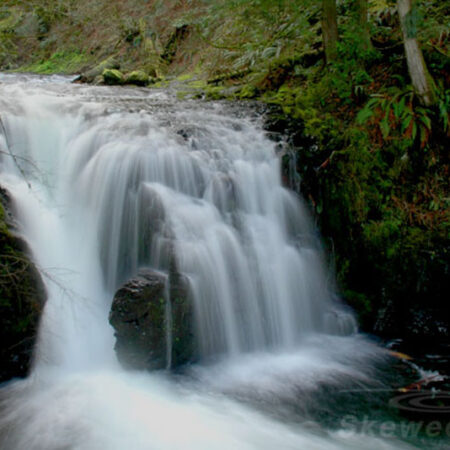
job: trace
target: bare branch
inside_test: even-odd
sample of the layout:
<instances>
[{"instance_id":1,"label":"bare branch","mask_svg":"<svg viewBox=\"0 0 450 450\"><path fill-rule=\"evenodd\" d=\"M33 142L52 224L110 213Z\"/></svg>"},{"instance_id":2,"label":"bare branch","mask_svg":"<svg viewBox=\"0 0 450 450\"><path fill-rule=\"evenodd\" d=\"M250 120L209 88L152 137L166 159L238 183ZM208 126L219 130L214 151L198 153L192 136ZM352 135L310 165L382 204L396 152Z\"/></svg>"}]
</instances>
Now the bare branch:
<instances>
[{"instance_id":1,"label":"bare branch","mask_svg":"<svg viewBox=\"0 0 450 450\"><path fill-rule=\"evenodd\" d=\"M5 139L8 152L8 153L12 158L14 162L14 163L23 177L29 188L30 189L31 189L31 185L27 178L25 173L18 161L18 158L12 153L7 134L6 129L3 123L1 116L0 117L0 126L2 130L2 133ZM2 153L6 153L3 150Z\"/></svg>"}]
</instances>

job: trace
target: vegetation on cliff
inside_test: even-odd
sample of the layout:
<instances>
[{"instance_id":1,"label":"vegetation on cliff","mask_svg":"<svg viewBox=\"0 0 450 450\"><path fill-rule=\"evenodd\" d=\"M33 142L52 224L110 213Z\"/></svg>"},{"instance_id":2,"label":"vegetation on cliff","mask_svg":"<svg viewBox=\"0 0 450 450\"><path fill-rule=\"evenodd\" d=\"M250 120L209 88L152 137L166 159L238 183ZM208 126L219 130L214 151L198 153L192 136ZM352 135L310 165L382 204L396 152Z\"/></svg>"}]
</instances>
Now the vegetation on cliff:
<instances>
[{"instance_id":1,"label":"vegetation on cliff","mask_svg":"<svg viewBox=\"0 0 450 450\"><path fill-rule=\"evenodd\" d=\"M310 203L334 261L341 293L358 312L364 327L389 334L406 331L411 319L409 311L420 309L448 311L447 293L449 289L449 156L448 151L450 90L449 27L450 5L442 1L342 0L338 1L286 0L150 0L92 1L84 0L4 0L0 9L0 68L12 70L27 70L42 73L96 73L87 80L92 81L106 70L131 74L140 71L140 85L146 75L160 86L174 79L179 84L179 96L195 95L200 97L261 100L272 106L268 128L275 137L279 133L290 136L284 147L283 167L292 187L300 190ZM396 329L388 329L386 314L392 318ZM418 81L414 71L418 68L425 78ZM416 60L415 69L411 65L411 57Z\"/></svg>"}]
</instances>

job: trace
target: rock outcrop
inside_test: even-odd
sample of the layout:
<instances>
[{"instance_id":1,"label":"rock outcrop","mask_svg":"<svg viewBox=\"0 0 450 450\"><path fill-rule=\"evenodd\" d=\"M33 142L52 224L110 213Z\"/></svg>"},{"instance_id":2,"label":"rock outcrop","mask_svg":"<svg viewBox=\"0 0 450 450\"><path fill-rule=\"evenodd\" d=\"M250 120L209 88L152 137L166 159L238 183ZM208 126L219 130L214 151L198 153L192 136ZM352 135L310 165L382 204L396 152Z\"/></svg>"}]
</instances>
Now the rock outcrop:
<instances>
[{"instance_id":1,"label":"rock outcrop","mask_svg":"<svg viewBox=\"0 0 450 450\"><path fill-rule=\"evenodd\" d=\"M137 70L126 74L124 79L124 83L126 84L130 84L140 86L146 86L150 83L150 79L149 75L145 72L141 70Z\"/></svg>"},{"instance_id":2,"label":"rock outcrop","mask_svg":"<svg viewBox=\"0 0 450 450\"><path fill-rule=\"evenodd\" d=\"M75 82L86 83L91 83L98 79L102 77L103 72L108 69L120 69L120 63L112 56L104 60L94 67L83 73L75 80Z\"/></svg>"},{"instance_id":3,"label":"rock outcrop","mask_svg":"<svg viewBox=\"0 0 450 450\"><path fill-rule=\"evenodd\" d=\"M29 252L26 243L12 232L14 225L10 207L10 202L7 192L0 188L0 383L13 378L26 376L31 366L40 317L46 298L45 288L39 272L28 256Z\"/></svg>"},{"instance_id":4,"label":"rock outcrop","mask_svg":"<svg viewBox=\"0 0 450 450\"><path fill-rule=\"evenodd\" d=\"M104 83L108 85L120 85L124 83L124 75L119 70L115 69L105 69L102 74Z\"/></svg>"},{"instance_id":5,"label":"rock outcrop","mask_svg":"<svg viewBox=\"0 0 450 450\"><path fill-rule=\"evenodd\" d=\"M185 278L172 272L169 276L149 269L141 269L137 275L126 282L115 294L110 314L110 322L115 330L116 340L116 345L115 349L120 362L127 368L152 370L178 366L191 360L193 355L192 310L188 292L188 284Z\"/></svg>"}]
</instances>

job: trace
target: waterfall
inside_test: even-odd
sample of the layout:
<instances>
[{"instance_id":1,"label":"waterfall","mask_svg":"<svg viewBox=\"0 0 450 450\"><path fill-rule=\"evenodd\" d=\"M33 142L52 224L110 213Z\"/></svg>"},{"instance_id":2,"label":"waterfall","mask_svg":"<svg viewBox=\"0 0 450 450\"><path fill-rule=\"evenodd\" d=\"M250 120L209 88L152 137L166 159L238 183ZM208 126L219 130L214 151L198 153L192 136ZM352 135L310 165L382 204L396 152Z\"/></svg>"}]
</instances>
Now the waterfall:
<instances>
[{"instance_id":1,"label":"waterfall","mask_svg":"<svg viewBox=\"0 0 450 450\"><path fill-rule=\"evenodd\" d=\"M4 76L0 78L1 146L18 157L0 156L1 183L12 193L21 229L44 276L49 296L41 322L34 372L27 381L13 385L7 393L10 414L3 420L11 431L6 440L9 449L182 448L185 442L168 431L166 420L188 433L188 448L299 448L304 445L319 448L361 448L362 440L356 438L354 443L335 435L332 440L286 427L228 399L219 400L194 393L191 385L172 385L163 375L133 374L121 371L114 354L114 336L107 317L115 290L142 266L168 273L172 261L189 282L194 311L196 342L200 356L220 355L225 366L218 370L229 385L238 366L270 372L274 358L290 373L307 369L319 379L331 381L333 377L368 378L361 367L379 351L355 337L342 337L356 332L354 318L333 299L333 285L326 272L317 235L303 202L281 185L280 164L273 143L264 135L259 118L251 110L221 103L178 102L170 92L70 85L64 77L47 80ZM323 341L332 364L313 363L314 356L294 356L303 348L321 348ZM208 368L199 367L190 376L202 381ZM48 421L56 421L54 433L41 434ZM337 347L348 349L345 358L338 357Z\"/></svg>"},{"instance_id":2,"label":"waterfall","mask_svg":"<svg viewBox=\"0 0 450 450\"><path fill-rule=\"evenodd\" d=\"M173 251L178 270L190 279L200 354L233 354L275 347L294 347L304 334L312 332L335 332L345 326L345 318L333 304L314 230L305 209L295 196L282 187L279 162L272 142L265 137L258 124L246 117L236 117L221 104L201 105L189 103L173 105L168 98L157 97L125 98L122 105L90 98L83 102L68 95L58 96L39 91L33 95L14 93L14 111L5 103L2 116L9 147L20 159L21 168L32 188L24 204L22 217L29 213L29 202L40 203L45 213L23 219L25 234L38 233L31 243L45 247L34 251L39 264L71 271L76 276L69 286L76 298L68 301L73 309L81 296L100 313L108 308L115 289L141 266L149 266L166 271ZM54 335L59 317L45 317L40 351L50 357L55 342L45 343L45 334ZM9 157L7 170L19 179L21 175ZM64 338L64 354L75 336ZM64 323L63 333L80 325ZM92 321L91 317L78 318L84 325ZM92 337L85 345L92 351ZM53 296L47 309L53 309Z\"/></svg>"}]
</instances>

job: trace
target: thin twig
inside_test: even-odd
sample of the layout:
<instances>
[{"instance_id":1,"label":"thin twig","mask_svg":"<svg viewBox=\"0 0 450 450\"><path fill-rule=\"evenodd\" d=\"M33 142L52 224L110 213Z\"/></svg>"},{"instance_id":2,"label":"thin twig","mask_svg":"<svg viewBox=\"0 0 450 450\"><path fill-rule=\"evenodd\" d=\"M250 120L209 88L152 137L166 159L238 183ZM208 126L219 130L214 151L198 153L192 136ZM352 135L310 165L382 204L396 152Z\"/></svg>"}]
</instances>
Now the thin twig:
<instances>
[{"instance_id":1,"label":"thin twig","mask_svg":"<svg viewBox=\"0 0 450 450\"><path fill-rule=\"evenodd\" d=\"M0 124L2 131L2 133L4 136L7 148L9 154L12 158L14 162L14 163L20 172L24 179L27 184L28 188L31 189L31 185L27 178L25 173L18 161L16 156L12 153L10 144L8 138L5 126L4 125L1 116L0 117ZM3 150L2 153L4 153Z\"/></svg>"},{"instance_id":2,"label":"thin twig","mask_svg":"<svg viewBox=\"0 0 450 450\"><path fill-rule=\"evenodd\" d=\"M16 155L14 155L16 159L21 160L31 165L36 171L37 172L41 173L41 172L38 166L31 160L27 158ZM0 154L3 154L8 156L12 156L11 153L12 152L7 152L3 150L0 149Z\"/></svg>"}]
</instances>

